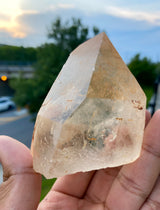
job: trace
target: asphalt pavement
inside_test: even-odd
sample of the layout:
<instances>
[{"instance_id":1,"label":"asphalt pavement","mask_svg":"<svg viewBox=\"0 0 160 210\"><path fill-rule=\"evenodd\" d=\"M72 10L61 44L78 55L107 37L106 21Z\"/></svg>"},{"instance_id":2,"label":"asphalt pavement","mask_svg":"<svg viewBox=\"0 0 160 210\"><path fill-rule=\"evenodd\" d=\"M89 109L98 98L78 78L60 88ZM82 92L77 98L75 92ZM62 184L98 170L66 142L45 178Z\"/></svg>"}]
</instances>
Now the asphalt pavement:
<instances>
[{"instance_id":1,"label":"asphalt pavement","mask_svg":"<svg viewBox=\"0 0 160 210\"><path fill-rule=\"evenodd\" d=\"M7 135L18 140L30 148L34 126L34 122L32 121L31 117L28 113L27 110L23 109L24 110L13 110L6 112L0 113L0 135ZM0 167L0 184L2 181L2 176L3 176L1 164Z\"/></svg>"},{"instance_id":2,"label":"asphalt pavement","mask_svg":"<svg viewBox=\"0 0 160 210\"><path fill-rule=\"evenodd\" d=\"M17 119L13 121L5 123L0 125L0 135L7 135L14 138L18 140L24 144L28 147L30 147L31 143L32 135L34 126L34 122L31 121L31 117L29 115L27 116L22 117L19 119Z\"/></svg>"},{"instance_id":3,"label":"asphalt pavement","mask_svg":"<svg viewBox=\"0 0 160 210\"><path fill-rule=\"evenodd\" d=\"M18 112L15 108L15 110L12 110L0 113L0 135L7 135L12 137L18 140L23 143L27 146L30 147L32 136L34 126L34 122L31 119L31 117L26 109L18 110Z\"/></svg>"}]
</instances>

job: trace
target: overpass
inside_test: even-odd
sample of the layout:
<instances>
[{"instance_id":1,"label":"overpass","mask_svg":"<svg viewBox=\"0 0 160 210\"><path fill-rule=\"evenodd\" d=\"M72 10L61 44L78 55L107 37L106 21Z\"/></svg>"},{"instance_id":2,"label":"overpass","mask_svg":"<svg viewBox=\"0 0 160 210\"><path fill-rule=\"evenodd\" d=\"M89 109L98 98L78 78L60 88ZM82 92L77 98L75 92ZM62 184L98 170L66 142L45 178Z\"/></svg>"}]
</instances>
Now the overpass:
<instances>
[{"instance_id":1,"label":"overpass","mask_svg":"<svg viewBox=\"0 0 160 210\"><path fill-rule=\"evenodd\" d=\"M23 78L29 79L27 78L32 78L34 69L33 66L33 64L25 62L2 62L1 60L0 65L0 78L4 75L9 79L13 78L17 78L21 75L23 75Z\"/></svg>"},{"instance_id":2,"label":"overpass","mask_svg":"<svg viewBox=\"0 0 160 210\"><path fill-rule=\"evenodd\" d=\"M8 62L0 61L0 96L9 95L13 95L13 91L10 87L9 84L9 80L13 78L17 78L21 76L26 79L29 79L33 77L34 67L33 68L33 63L25 62L16 62L18 61Z\"/></svg>"}]
</instances>

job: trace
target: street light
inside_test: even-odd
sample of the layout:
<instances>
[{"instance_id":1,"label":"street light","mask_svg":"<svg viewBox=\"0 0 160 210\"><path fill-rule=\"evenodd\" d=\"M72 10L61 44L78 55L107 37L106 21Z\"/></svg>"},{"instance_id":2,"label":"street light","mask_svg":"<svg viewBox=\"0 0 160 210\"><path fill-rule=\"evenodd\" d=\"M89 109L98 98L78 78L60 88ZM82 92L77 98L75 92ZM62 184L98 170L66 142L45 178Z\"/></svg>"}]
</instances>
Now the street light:
<instances>
[{"instance_id":1,"label":"street light","mask_svg":"<svg viewBox=\"0 0 160 210\"><path fill-rule=\"evenodd\" d=\"M7 78L8 79L6 75L2 75L1 78L1 80L5 82L6 80L7 82Z\"/></svg>"}]
</instances>

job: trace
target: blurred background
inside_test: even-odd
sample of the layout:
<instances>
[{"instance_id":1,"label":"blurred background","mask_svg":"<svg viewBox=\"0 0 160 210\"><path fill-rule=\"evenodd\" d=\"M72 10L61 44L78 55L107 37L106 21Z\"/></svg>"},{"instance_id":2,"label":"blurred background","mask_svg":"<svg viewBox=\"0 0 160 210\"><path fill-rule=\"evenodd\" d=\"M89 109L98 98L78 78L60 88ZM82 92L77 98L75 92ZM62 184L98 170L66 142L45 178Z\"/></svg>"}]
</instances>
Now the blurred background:
<instances>
[{"instance_id":1,"label":"blurred background","mask_svg":"<svg viewBox=\"0 0 160 210\"><path fill-rule=\"evenodd\" d=\"M15 1L6 0L1 2L0 13L0 134L7 135L17 139L30 147L35 117L47 93L70 53L74 49L81 43L101 32L105 31L111 41L131 71L135 76L146 94L147 98L147 107L153 115L154 111L160 108L160 52L159 48L160 44L160 4L159 0L150 1L148 0L133 0L129 1L123 0L116 0L112 1L106 0L94 0L90 1L78 0L33 0L13 0ZM42 199L49 189L54 180L47 180L43 179L42 194Z\"/></svg>"}]
</instances>

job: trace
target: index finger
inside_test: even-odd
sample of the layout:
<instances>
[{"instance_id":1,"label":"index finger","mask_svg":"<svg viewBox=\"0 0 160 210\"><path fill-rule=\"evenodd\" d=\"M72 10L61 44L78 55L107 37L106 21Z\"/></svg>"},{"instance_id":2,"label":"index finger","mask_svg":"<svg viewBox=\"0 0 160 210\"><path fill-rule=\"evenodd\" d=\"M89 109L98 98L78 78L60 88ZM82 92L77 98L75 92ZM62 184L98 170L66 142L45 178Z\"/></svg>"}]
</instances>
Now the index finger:
<instances>
[{"instance_id":1,"label":"index finger","mask_svg":"<svg viewBox=\"0 0 160 210\"><path fill-rule=\"evenodd\" d=\"M65 176L58 179L52 188L52 190L56 191L69 195L79 198L83 197L84 194L93 177L95 172L93 171L89 171L91 172L79 172L75 174Z\"/></svg>"}]
</instances>

